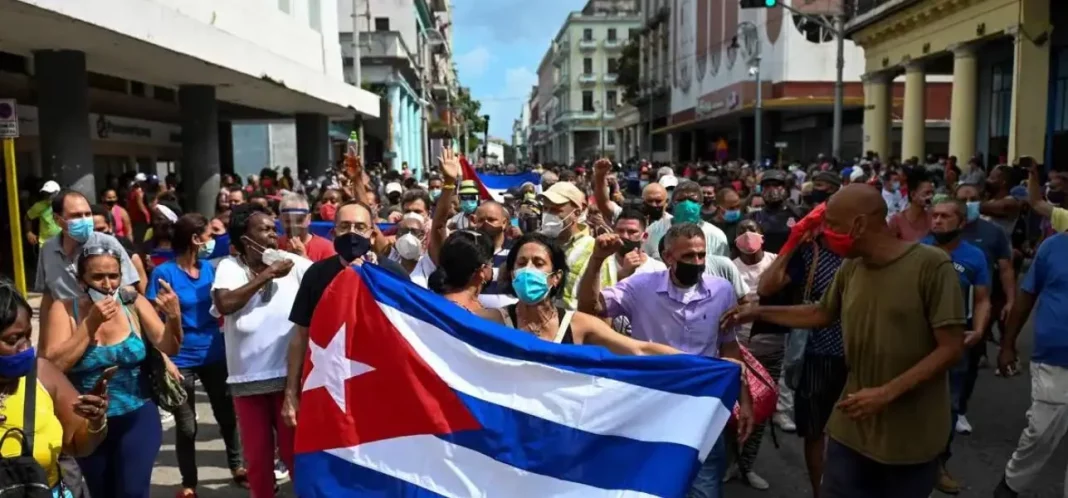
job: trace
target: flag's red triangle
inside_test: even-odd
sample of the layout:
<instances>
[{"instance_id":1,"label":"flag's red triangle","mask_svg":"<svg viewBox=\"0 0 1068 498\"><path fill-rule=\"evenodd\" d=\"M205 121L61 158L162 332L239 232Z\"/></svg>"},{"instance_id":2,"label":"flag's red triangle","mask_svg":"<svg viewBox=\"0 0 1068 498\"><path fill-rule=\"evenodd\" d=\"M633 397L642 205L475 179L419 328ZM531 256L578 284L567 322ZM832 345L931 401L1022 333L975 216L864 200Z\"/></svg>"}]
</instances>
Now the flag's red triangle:
<instances>
[{"instance_id":1,"label":"flag's red triangle","mask_svg":"<svg viewBox=\"0 0 1068 498\"><path fill-rule=\"evenodd\" d=\"M473 180L479 190L481 200L493 200L493 198L487 187L482 182L476 171L466 157L461 155L460 159L462 174L464 180Z\"/></svg>"},{"instance_id":2,"label":"flag's red triangle","mask_svg":"<svg viewBox=\"0 0 1068 498\"><path fill-rule=\"evenodd\" d=\"M298 421L295 450L299 453L353 446L374 441L414 435L441 434L480 429L480 425L455 393L412 348L381 310L357 271L345 269L330 283L316 307L309 330L310 341L325 348L344 323L347 333L345 350L348 358L368 365L375 370L349 379L345 385L347 413L343 413L325 387L302 393ZM310 354L306 354L302 379L306 379L312 367Z\"/></svg>"}]
</instances>

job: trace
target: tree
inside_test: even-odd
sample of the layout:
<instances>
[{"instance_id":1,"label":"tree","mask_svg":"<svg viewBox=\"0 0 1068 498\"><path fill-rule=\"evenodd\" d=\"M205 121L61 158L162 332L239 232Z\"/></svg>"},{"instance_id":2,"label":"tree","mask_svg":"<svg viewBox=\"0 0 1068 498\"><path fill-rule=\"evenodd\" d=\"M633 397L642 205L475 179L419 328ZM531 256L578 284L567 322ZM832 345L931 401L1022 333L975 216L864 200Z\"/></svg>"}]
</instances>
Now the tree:
<instances>
[{"instance_id":1,"label":"tree","mask_svg":"<svg viewBox=\"0 0 1068 498\"><path fill-rule=\"evenodd\" d=\"M461 87L458 92L458 96L454 104L462 120L467 126L468 137L466 137L468 145L468 152L472 151L480 142L479 135L485 133L486 129L486 123L481 113L481 103L471 97L469 89Z\"/></svg>"},{"instance_id":2,"label":"tree","mask_svg":"<svg viewBox=\"0 0 1068 498\"><path fill-rule=\"evenodd\" d=\"M623 87L623 98L625 102L634 104L640 95L641 86L640 77L640 45L639 36L636 32L630 38L627 43L623 48L618 64L618 76L617 83Z\"/></svg>"}]
</instances>

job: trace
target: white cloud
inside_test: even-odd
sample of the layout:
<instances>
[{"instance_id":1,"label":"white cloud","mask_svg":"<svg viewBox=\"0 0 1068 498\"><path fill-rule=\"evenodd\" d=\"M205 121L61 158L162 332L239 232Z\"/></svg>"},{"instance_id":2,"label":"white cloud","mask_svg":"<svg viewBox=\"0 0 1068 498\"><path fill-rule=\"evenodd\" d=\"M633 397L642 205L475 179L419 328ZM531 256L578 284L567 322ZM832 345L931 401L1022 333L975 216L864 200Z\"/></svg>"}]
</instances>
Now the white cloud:
<instances>
[{"instance_id":1,"label":"white cloud","mask_svg":"<svg viewBox=\"0 0 1068 498\"><path fill-rule=\"evenodd\" d=\"M488 67L492 56L489 50L484 46L479 46L463 54L456 56L457 69L460 74L461 81L473 78L479 78L484 74Z\"/></svg>"},{"instance_id":2,"label":"white cloud","mask_svg":"<svg viewBox=\"0 0 1068 498\"><path fill-rule=\"evenodd\" d=\"M526 67L510 68L505 73L505 94L512 97L524 96L528 95L532 87L537 81L537 75Z\"/></svg>"}]
</instances>

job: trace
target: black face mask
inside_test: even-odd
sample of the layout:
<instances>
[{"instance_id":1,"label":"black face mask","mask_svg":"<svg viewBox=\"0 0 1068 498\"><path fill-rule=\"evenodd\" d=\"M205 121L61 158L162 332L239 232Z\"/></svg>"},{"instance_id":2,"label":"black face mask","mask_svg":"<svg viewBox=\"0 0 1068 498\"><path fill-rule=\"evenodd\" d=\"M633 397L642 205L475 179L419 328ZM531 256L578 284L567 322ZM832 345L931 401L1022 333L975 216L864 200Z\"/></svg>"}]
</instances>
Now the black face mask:
<instances>
[{"instance_id":1,"label":"black face mask","mask_svg":"<svg viewBox=\"0 0 1068 498\"><path fill-rule=\"evenodd\" d=\"M809 205L817 205L822 203L826 201L831 195L831 193L826 191L820 190L813 190L809 195L809 200L808 201Z\"/></svg>"},{"instance_id":2,"label":"black face mask","mask_svg":"<svg viewBox=\"0 0 1068 498\"><path fill-rule=\"evenodd\" d=\"M935 232L930 232L935 241L939 245L944 245L949 243L956 239L960 235L961 231L960 229L958 229L945 232L941 233Z\"/></svg>"},{"instance_id":3,"label":"black face mask","mask_svg":"<svg viewBox=\"0 0 1068 498\"><path fill-rule=\"evenodd\" d=\"M110 207L114 207L117 203L117 200L106 200L105 199L104 204L110 208Z\"/></svg>"},{"instance_id":4,"label":"black face mask","mask_svg":"<svg viewBox=\"0 0 1068 498\"><path fill-rule=\"evenodd\" d=\"M370 250L371 244L369 239L357 233L352 232L336 236L333 242L334 248L337 254L346 261L351 262L363 256Z\"/></svg>"},{"instance_id":5,"label":"black face mask","mask_svg":"<svg viewBox=\"0 0 1068 498\"><path fill-rule=\"evenodd\" d=\"M477 231L482 234L490 238L491 241L496 239L499 234L503 232L503 228L494 227L489 225L483 224Z\"/></svg>"},{"instance_id":6,"label":"black face mask","mask_svg":"<svg viewBox=\"0 0 1068 498\"><path fill-rule=\"evenodd\" d=\"M674 270L673 275L678 283L686 287L690 287L697 284L705 270L705 264L695 264L678 261Z\"/></svg>"},{"instance_id":7,"label":"black face mask","mask_svg":"<svg viewBox=\"0 0 1068 498\"><path fill-rule=\"evenodd\" d=\"M637 241L622 239L622 246L617 253L621 256L628 254L633 251L637 250L641 245L641 241Z\"/></svg>"},{"instance_id":8,"label":"black face mask","mask_svg":"<svg viewBox=\"0 0 1068 498\"><path fill-rule=\"evenodd\" d=\"M652 221L656 221L663 217L664 212L662 208L656 206L652 206L647 204L643 204L643 210L647 217Z\"/></svg>"},{"instance_id":9,"label":"black face mask","mask_svg":"<svg viewBox=\"0 0 1068 498\"><path fill-rule=\"evenodd\" d=\"M1066 192L1060 191L1051 190L1047 192L1046 198L1048 202L1055 205L1059 206L1064 204L1066 196Z\"/></svg>"},{"instance_id":10,"label":"black face mask","mask_svg":"<svg viewBox=\"0 0 1068 498\"><path fill-rule=\"evenodd\" d=\"M714 197L708 196L706 195L703 200L703 203L705 207L709 207L714 206L716 201Z\"/></svg>"}]
</instances>

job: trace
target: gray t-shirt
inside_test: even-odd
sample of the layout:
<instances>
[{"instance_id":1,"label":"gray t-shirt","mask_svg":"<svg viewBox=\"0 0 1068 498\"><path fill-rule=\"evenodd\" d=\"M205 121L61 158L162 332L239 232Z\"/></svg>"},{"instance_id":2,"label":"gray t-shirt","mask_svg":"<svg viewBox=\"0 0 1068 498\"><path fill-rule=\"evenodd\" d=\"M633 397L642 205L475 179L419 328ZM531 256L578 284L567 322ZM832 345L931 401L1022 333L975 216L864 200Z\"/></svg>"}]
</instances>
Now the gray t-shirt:
<instances>
[{"instance_id":1,"label":"gray t-shirt","mask_svg":"<svg viewBox=\"0 0 1068 498\"><path fill-rule=\"evenodd\" d=\"M77 280L76 269L77 259L86 248L102 247L117 253L121 259L122 286L130 286L139 282L139 275L123 246L113 236L97 232L93 232L87 241L75 250L72 258L67 258L62 247L63 235L56 236L47 241L42 248L38 259L36 277L34 288L35 292L50 292L54 299L72 299L85 292Z\"/></svg>"}]
</instances>

